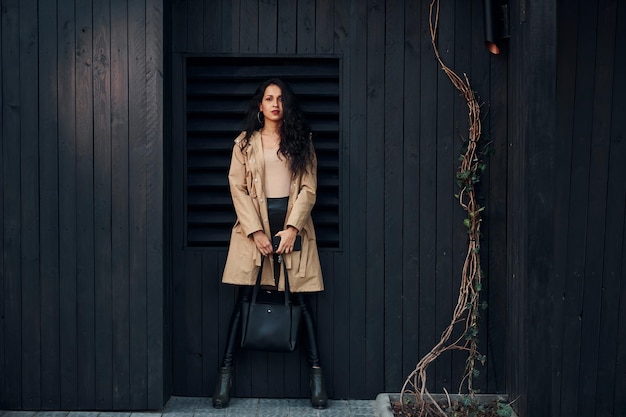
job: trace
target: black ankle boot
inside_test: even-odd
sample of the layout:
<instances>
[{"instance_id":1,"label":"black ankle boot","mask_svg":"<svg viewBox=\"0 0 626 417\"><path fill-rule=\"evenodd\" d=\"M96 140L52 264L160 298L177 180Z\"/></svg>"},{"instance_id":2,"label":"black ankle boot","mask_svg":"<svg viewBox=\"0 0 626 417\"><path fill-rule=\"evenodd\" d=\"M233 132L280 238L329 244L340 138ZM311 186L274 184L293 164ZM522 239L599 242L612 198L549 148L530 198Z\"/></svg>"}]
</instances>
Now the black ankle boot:
<instances>
[{"instance_id":1,"label":"black ankle boot","mask_svg":"<svg viewBox=\"0 0 626 417\"><path fill-rule=\"evenodd\" d=\"M219 371L214 393L212 400L214 408L225 408L228 406L230 399L230 391L232 384L232 367L228 366L224 366L226 367L221 367Z\"/></svg>"},{"instance_id":2,"label":"black ankle boot","mask_svg":"<svg viewBox=\"0 0 626 417\"><path fill-rule=\"evenodd\" d=\"M312 406L317 409L323 409L327 407L328 400L323 374L321 368L315 367L311 369L310 381L311 401Z\"/></svg>"}]
</instances>

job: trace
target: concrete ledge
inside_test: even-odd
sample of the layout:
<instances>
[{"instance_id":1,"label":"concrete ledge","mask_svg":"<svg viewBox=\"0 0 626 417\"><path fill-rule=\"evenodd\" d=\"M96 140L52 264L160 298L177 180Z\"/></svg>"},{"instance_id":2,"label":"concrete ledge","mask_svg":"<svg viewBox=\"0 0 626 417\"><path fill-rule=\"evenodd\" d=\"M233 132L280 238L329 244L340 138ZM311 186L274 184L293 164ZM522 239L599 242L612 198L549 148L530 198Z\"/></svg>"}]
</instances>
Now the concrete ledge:
<instances>
[{"instance_id":1,"label":"concrete ledge","mask_svg":"<svg viewBox=\"0 0 626 417\"><path fill-rule=\"evenodd\" d=\"M381 393L376 396L375 407L376 411L379 417L394 417L394 415L391 406L391 398L394 398L394 401L397 401L399 398L399 394L393 394Z\"/></svg>"},{"instance_id":2,"label":"concrete ledge","mask_svg":"<svg viewBox=\"0 0 626 417\"><path fill-rule=\"evenodd\" d=\"M395 417L391 406L391 401L399 401L400 397L400 393L381 393L377 395L375 402L375 408L379 417ZM507 401L507 397L503 395L493 394L477 394L476 399L480 402L486 403L494 400ZM446 394L431 394L435 401L446 400ZM452 401L459 399L464 396L457 394L450 394L449 396ZM514 411L510 417L518 417ZM404 398L411 398L410 394Z\"/></svg>"}]
</instances>

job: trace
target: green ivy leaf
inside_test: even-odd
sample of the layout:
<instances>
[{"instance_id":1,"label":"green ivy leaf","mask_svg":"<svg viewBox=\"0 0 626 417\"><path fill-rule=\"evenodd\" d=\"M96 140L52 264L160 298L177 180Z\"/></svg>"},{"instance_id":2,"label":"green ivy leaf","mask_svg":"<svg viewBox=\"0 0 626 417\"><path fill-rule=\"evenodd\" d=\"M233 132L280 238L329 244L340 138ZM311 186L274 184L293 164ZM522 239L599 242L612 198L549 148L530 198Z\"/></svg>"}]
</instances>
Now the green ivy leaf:
<instances>
[{"instance_id":1,"label":"green ivy leaf","mask_svg":"<svg viewBox=\"0 0 626 417\"><path fill-rule=\"evenodd\" d=\"M497 415L501 417L509 417L511 416L513 411L512 408L509 404L499 402L498 405Z\"/></svg>"}]
</instances>

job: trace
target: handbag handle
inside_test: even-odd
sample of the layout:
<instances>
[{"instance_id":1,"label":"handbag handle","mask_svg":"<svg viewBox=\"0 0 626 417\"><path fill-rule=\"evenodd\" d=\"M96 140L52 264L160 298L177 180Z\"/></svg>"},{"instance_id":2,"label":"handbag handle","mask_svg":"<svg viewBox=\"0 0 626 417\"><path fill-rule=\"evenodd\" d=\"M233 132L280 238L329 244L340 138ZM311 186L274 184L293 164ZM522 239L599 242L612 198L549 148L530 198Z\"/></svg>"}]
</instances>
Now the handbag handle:
<instances>
[{"instance_id":1,"label":"handbag handle","mask_svg":"<svg viewBox=\"0 0 626 417\"><path fill-rule=\"evenodd\" d=\"M290 298L290 291L288 273L287 267L282 254L278 258L279 263L282 263L284 271L285 291L284 290L285 298L285 305L289 305L291 303ZM255 305L256 303L257 296L260 289L260 285L261 281L265 256L263 256L253 291L250 303Z\"/></svg>"}]
</instances>

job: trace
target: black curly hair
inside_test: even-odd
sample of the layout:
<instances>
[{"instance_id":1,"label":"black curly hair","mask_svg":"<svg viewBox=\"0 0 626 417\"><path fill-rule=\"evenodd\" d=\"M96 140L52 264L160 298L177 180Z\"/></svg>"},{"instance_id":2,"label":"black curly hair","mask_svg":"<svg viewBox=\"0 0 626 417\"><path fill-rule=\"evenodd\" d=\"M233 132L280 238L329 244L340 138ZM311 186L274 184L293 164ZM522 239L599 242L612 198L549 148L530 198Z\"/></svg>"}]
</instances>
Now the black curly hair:
<instances>
[{"instance_id":1,"label":"black curly hair","mask_svg":"<svg viewBox=\"0 0 626 417\"><path fill-rule=\"evenodd\" d=\"M268 86L275 85L281 89L283 108L283 118L280 129L280 142L278 154L283 155L288 159L291 171L294 176L306 171L312 165L314 158L314 152L311 139L311 132L297 101L290 87L283 81L275 77L262 83L257 89L250 102L244 121L244 130L246 134L240 145L243 150L248 145L249 141L255 131L259 131L263 126L263 117L259 122L259 107Z\"/></svg>"}]
</instances>

